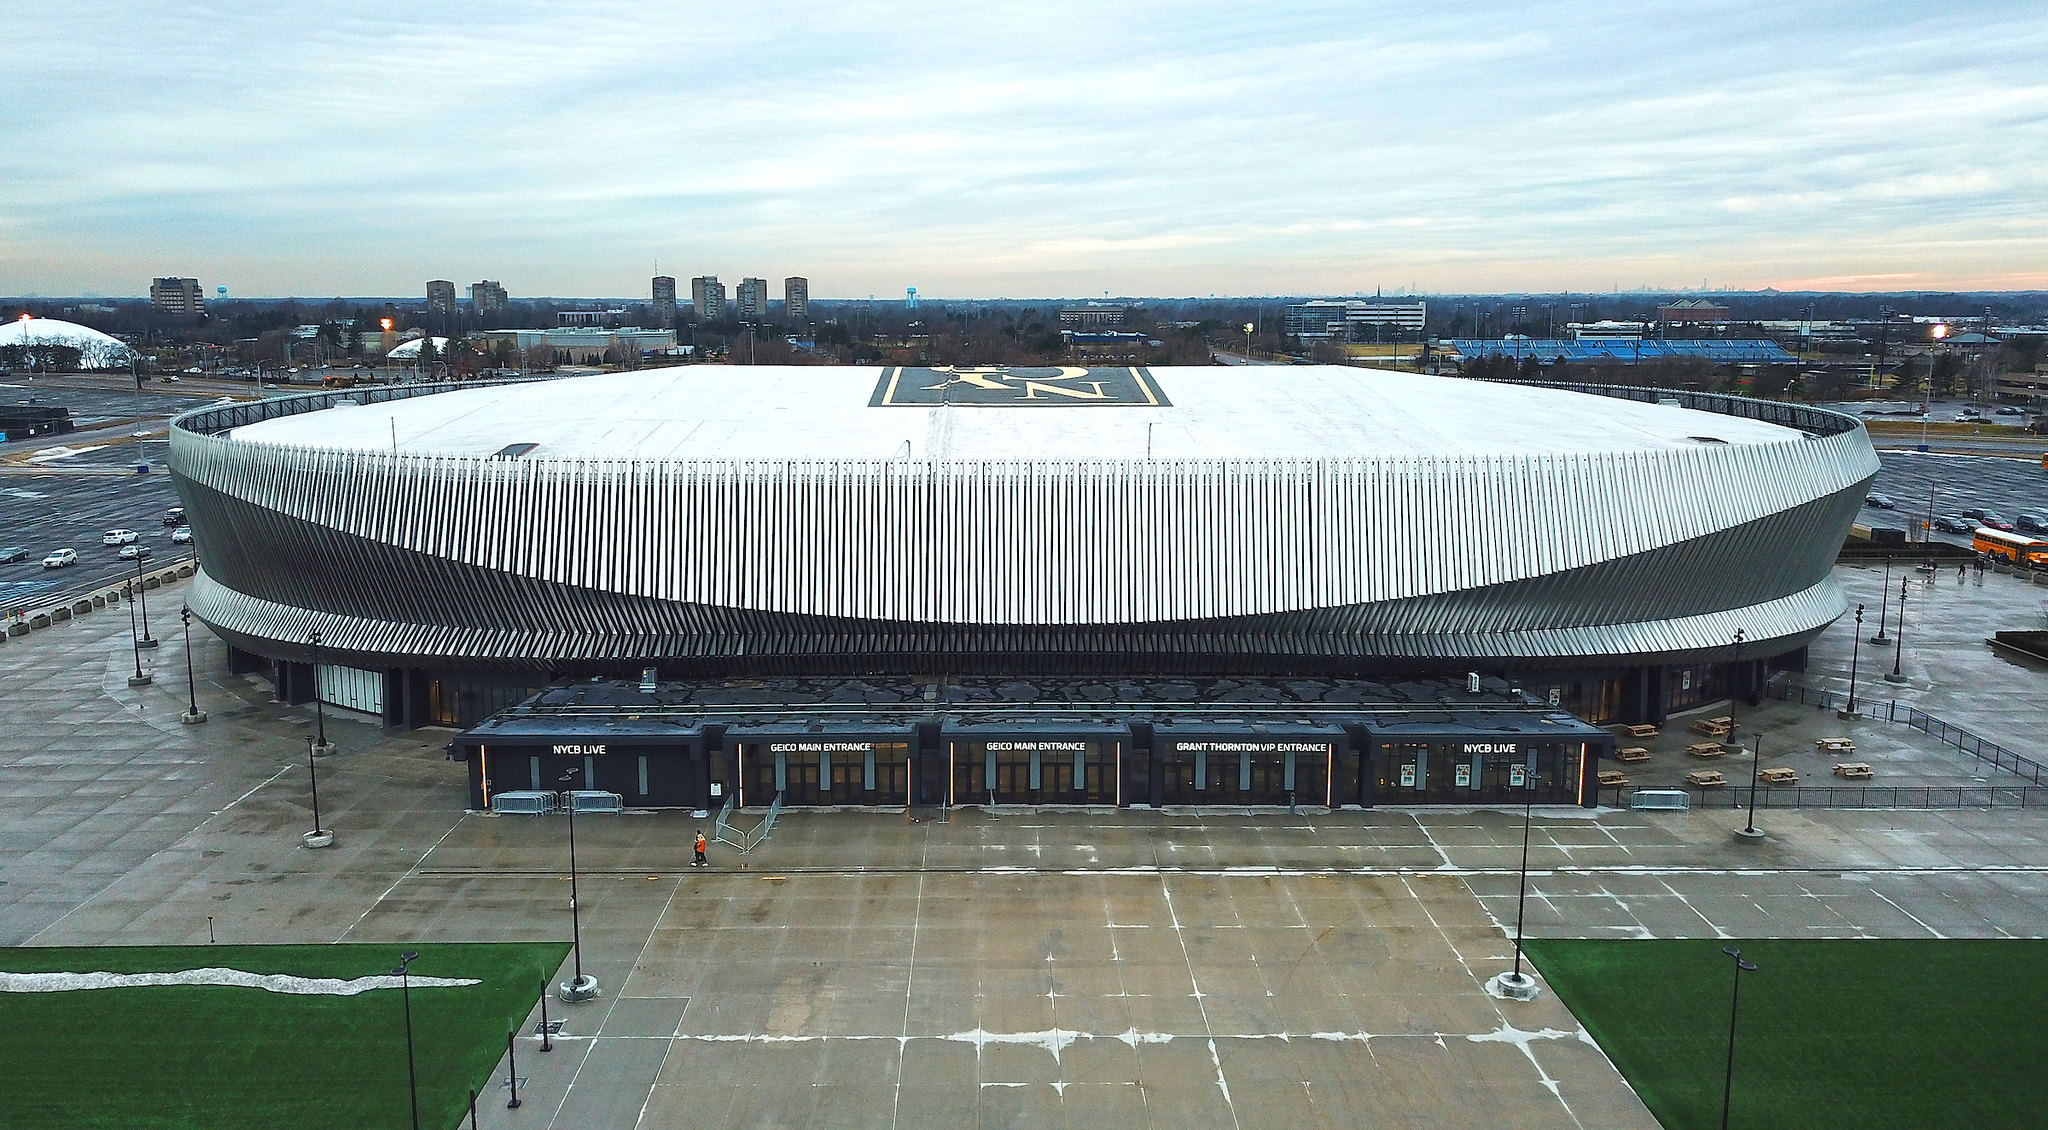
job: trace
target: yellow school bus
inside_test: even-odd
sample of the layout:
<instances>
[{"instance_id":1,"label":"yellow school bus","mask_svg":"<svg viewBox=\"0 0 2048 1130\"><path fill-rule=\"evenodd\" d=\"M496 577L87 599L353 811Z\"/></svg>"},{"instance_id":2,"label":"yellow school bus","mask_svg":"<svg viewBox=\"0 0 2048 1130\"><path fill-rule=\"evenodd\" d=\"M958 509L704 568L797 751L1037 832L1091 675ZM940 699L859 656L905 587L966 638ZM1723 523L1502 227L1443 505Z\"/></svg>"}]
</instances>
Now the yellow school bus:
<instances>
[{"instance_id":1,"label":"yellow school bus","mask_svg":"<svg viewBox=\"0 0 2048 1130\"><path fill-rule=\"evenodd\" d=\"M2048 541L1980 526L1973 534L1973 547L1976 551L2004 558L2010 561L2035 567L2048 567Z\"/></svg>"}]
</instances>

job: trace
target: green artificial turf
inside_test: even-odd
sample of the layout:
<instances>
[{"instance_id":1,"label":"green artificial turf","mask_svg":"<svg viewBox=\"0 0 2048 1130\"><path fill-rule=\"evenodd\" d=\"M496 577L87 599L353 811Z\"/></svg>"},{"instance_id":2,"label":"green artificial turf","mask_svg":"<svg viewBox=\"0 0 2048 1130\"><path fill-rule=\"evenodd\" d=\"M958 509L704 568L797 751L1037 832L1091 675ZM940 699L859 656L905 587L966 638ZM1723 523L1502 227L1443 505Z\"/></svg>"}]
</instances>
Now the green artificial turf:
<instances>
[{"instance_id":1,"label":"green artificial turf","mask_svg":"<svg viewBox=\"0 0 2048 1130\"><path fill-rule=\"evenodd\" d=\"M2037 940L1529 940L1526 953L1667 1130L1719 1127L1734 971L1723 946L1734 946L1759 969L1742 975L1730 1127L1742 1128L2011 1128L2048 1126L2048 942Z\"/></svg>"},{"instance_id":2,"label":"green artificial turf","mask_svg":"<svg viewBox=\"0 0 2048 1130\"><path fill-rule=\"evenodd\" d=\"M244 987L149 986L57 992L0 992L0 1127L188 1128L410 1127L405 1025L400 991L373 989L351 997L284 994ZM0 972L165 972L210 967L345 979L391 972L404 948L420 951L410 970L417 976L480 979L477 986L414 988L410 995L423 1127L451 1128L466 1119L468 1090L496 1094L488 1077L504 1053L507 1033L520 1024L569 949L565 942L490 944L212 946L0 949Z\"/></svg>"}]
</instances>

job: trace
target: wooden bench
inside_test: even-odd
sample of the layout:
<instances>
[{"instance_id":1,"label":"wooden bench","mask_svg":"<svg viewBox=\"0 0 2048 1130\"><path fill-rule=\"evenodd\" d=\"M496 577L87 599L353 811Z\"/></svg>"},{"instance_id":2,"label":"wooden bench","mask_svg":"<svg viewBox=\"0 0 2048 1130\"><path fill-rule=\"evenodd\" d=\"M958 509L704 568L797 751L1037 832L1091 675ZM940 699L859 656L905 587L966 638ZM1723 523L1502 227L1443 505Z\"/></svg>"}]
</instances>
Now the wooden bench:
<instances>
[{"instance_id":1,"label":"wooden bench","mask_svg":"<svg viewBox=\"0 0 2048 1130\"><path fill-rule=\"evenodd\" d=\"M1849 763L1838 763L1833 766L1833 772L1836 776L1850 780L1865 780L1874 778L1874 770L1868 763L1853 762Z\"/></svg>"},{"instance_id":2,"label":"wooden bench","mask_svg":"<svg viewBox=\"0 0 2048 1130\"><path fill-rule=\"evenodd\" d=\"M1816 742L1817 750L1822 753L1830 753L1855 752L1856 748L1854 741L1849 738L1820 738Z\"/></svg>"},{"instance_id":3,"label":"wooden bench","mask_svg":"<svg viewBox=\"0 0 2048 1130\"><path fill-rule=\"evenodd\" d=\"M1660 730L1656 725L1646 724L1634 724L1621 727L1630 737L1638 739L1653 738L1659 736Z\"/></svg>"},{"instance_id":4,"label":"wooden bench","mask_svg":"<svg viewBox=\"0 0 2048 1130\"><path fill-rule=\"evenodd\" d=\"M1598 785L1603 788L1612 787L1625 787L1630 784L1630 780L1621 770L1601 770L1598 774Z\"/></svg>"},{"instance_id":5,"label":"wooden bench","mask_svg":"<svg viewBox=\"0 0 2048 1130\"><path fill-rule=\"evenodd\" d=\"M1788 767L1771 767L1760 770L1758 775L1759 780L1771 784L1793 784L1797 782L1798 776L1794 770Z\"/></svg>"},{"instance_id":6,"label":"wooden bench","mask_svg":"<svg viewBox=\"0 0 2048 1130\"><path fill-rule=\"evenodd\" d=\"M1702 742L1687 746L1685 752L1690 756L1703 759L1715 759L1724 756L1724 749L1720 742Z\"/></svg>"},{"instance_id":7,"label":"wooden bench","mask_svg":"<svg viewBox=\"0 0 2048 1130\"><path fill-rule=\"evenodd\" d=\"M1720 770L1696 770L1688 772L1685 776L1685 780L1688 785L1699 787L1720 787L1726 785L1726 781Z\"/></svg>"},{"instance_id":8,"label":"wooden bench","mask_svg":"<svg viewBox=\"0 0 2048 1130\"><path fill-rule=\"evenodd\" d=\"M1650 752L1644 747L1627 747L1616 750L1615 759L1624 763L1635 763L1650 760Z\"/></svg>"},{"instance_id":9,"label":"wooden bench","mask_svg":"<svg viewBox=\"0 0 2048 1130\"><path fill-rule=\"evenodd\" d=\"M1690 723L1690 729L1695 732L1718 738L1727 736L1730 732L1730 725L1723 719L1700 719Z\"/></svg>"}]
</instances>

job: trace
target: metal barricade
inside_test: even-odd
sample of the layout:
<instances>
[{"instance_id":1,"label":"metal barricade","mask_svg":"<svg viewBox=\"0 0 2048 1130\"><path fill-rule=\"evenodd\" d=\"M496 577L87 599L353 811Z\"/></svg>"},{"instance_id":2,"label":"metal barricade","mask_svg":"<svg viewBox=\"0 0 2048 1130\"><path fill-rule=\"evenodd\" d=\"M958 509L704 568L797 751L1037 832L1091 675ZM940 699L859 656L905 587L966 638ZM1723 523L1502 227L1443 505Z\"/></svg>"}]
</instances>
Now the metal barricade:
<instances>
[{"instance_id":1,"label":"metal barricade","mask_svg":"<svg viewBox=\"0 0 2048 1130\"><path fill-rule=\"evenodd\" d=\"M495 814L546 814L559 810L559 800L556 793L548 791L504 791L494 794L490 799L490 809Z\"/></svg>"},{"instance_id":2,"label":"metal barricade","mask_svg":"<svg viewBox=\"0 0 2048 1130\"><path fill-rule=\"evenodd\" d=\"M622 797L616 793L599 790L570 790L565 793L568 805L573 807L574 813L613 813L622 812L624 807Z\"/></svg>"}]
</instances>

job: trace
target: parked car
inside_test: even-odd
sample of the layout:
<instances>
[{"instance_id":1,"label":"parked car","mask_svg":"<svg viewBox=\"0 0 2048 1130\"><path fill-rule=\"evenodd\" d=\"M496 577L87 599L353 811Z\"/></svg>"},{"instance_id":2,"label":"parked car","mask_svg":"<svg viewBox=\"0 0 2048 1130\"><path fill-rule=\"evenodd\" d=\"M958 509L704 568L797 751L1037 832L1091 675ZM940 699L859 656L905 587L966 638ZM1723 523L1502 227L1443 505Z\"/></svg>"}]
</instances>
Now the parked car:
<instances>
[{"instance_id":1,"label":"parked car","mask_svg":"<svg viewBox=\"0 0 2048 1130\"><path fill-rule=\"evenodd\" d=\"M1887 510L1896 508L1896 502L1890 496L1880 493L1872 493L1866 497L1866 506Z\"/></svg>"},{"instance_id":2,"label":"parked car","mask_svg":"<svg viewBox=\"0 0 2048 1130\"><path fill-rule=\"evenodd\" d=\"M1979 520L1981 525L2002 531L2011 532L2015 529L2014 523L1991 511L1986 511Z\"/></svg>"},{"instance_id":3,"label":"parked car","mask_svg":"<svg viewBox=\"0 0 2048 1130\"><path fill-rule=\"evenodd\" d=\"M192 540L192 534L189 526L180 526L171 533L171 539L174 544L189 544Z\"/></svg>"},{"instance_id":4,"label":"parked car","mask_svg":"<svg viewBox=\"0 0 2048 1130\"><path fill-rule=\"evenodd\" d=\"M132 560L139 559L147 559L153 555L150 547L145 544L132 544L123 547L119 552L119 558Z\"/></svg>"},{"instance_id":5,"label":"parked car","mask_svg":"<svg viewBox=\"0 0 2048 1130\"><path fill-rule=\"evenodd\" d=\"M43 559L42 564L43 568L48 569L65 567L75 565L78 559L75 549L64 548L53 551Z\"/></svg>"},{"instance_id":6,"label":"parked car","mask_svg":"<svg viewBox=\"0 0 2048 1130\"><path fill-rule=\"evenodd\" d=\"M1977 409L1973 407L1963 407L1959 413L1959 417L1965 419L1972 419L1981 417L1981 412Z\"/></svg>"},{"instance_id":7,"label":"parked car","mask_svg":"<svg viewBox=\"0 0 2048 1130\"><path fill-rule=\"evenodd\" d=\"M2026 512L2018 516L2016 524L2019 529L2033 533L2048 533L2048 515L2041 512Z\"/></svg>"},{"instance_id":8,"label":"parked car","mask_svg":"<svg viewBox=\"0 0 2048 1130\"><path fill-rule=\"evenodd\" d=\"M167 509L162 520L162 525L166 527L178 527L186 524L186 516L185 509L181 506L174 506Z\"/></svg>"},{"instance_id":9,"label":"parked car","mask_svg":"<svg viewBox=\"0 0 2048 1130\"><path fill-rule=\"evenodd\" d=\"M106 531L103 535L102 541L104 545L112 546L132 544L138 540L139 534L135 531L123 528L114 528Z\"/></svg>"},{"instance_id":10,"label":"parked car","mask_svg":"<svg viewBox=\"0 0 2048 1130\"><path fill-rule=\"evenodd\" d=\"M0 563L11 563L24 562L30 558L29 551L21 547L0 548Z\"/></svg>"},{"instance_id":11,"label":"parked car","mask_svg":"<svg viewBox=\"0 0 2048 1130\"><path fill-rule=\"evenodd\" d=\"M1959 533L1972 533L1976 527L1974 522L1959 515L1947 515L1935 518L1932 523L1936 529L1946 532Z\"/></svg>"},{"instance_id":12,"label":"parked car","mask_svg":"<svg viewBox=\"0 0 2048 1130\"><path fill-rule=\"evenodd\" d=\"M1995 414L2000 415L2023 415L2023 410L2015 406L2000 406L1995 410Z\"/></svg>"},{"instance_id":13,"label":"parked car","mask_svg":"<svg viewBox=\"0 0 2048 1130\"><path fill-rule=\"evenodd\" d=\"M1970 508L1961 511L1961 516L1974 522L1981 522L1987 513L1986 509L1980 508Z\"/></svg>"}]
</instances>

